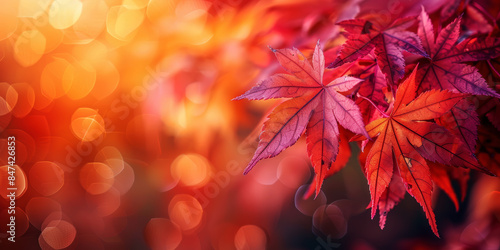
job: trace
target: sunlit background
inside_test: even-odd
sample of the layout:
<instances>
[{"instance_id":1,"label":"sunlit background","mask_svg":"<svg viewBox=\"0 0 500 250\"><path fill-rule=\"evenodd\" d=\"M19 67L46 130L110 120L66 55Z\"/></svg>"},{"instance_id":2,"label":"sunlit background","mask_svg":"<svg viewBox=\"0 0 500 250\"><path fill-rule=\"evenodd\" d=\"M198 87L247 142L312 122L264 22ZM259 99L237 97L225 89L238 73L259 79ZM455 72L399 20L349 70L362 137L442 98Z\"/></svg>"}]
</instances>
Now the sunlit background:
<instances>
[{"instance_id":1,"label":"sunlit background","mask_svg":"<svg viewBox=\"0 0 500 250\"><path fill-rule=\"evenodd\" d=\"M294 46L309 54L318 40L327 49L346 40L335 23L365 13L395 16L419 12L423 3L429 12L438 9L444 1L344 1L142 0L2 0L0 4L0 196L0 249L345 249L374 249L386 247L425 249L447 246L472 246L486 242L492 246L500 245L500 202L500 185L497 179L474 174L473 181L482 178L481 185L474 185L460 211L456 213L452 201L437 191L434 201L441 241L433 235L418 204L408 196L389 216L385 230L379 230L377 220L371 221L365 207L369 204L368 186L357 160L358 148L352 143L353 154L346 168L325 182L323 190L316 199L301 199L313 177L303 139L276 158L263 161L246 177L241 174L254 152L263 117L277 101L230 101L262 79L281 70L268 46L281 48ZM16 184L18 188L16 204L16 243L7 242L7 136L16 136ZM494 6L486 0L484 6Z\"/></svg>"}]
</instances>

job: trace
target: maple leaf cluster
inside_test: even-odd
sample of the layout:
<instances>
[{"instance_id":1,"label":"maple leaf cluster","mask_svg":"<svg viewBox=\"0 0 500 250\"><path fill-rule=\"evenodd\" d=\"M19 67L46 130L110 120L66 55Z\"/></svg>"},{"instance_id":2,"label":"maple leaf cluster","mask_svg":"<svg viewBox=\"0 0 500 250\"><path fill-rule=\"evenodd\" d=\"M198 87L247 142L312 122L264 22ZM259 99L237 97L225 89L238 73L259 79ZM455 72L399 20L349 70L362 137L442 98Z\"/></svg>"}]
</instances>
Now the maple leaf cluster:
<instances>
[{"instance_id":1,"label":"maple leaf cluster","mask_svg":"<svg viewBox=\"0 0 500 250\"><path fill-rule=\"evenodd\" d=\"M245 171L245 175L261 160L275 156L292 145L305 133L308 154L316 175L305 198L320 190L324 179L343 168L351 154L349 141L356 141L362 150L359 159L364 173L368 181L371 198L370 206L372 219L378 210L380 217L380 228L384 228L387 214L408 192L422 206L434 234L439 237L436 222L431 205L431 197L435 185L444 190L458 208L458 199L451 183L453 179L460 183L462 201L465 195L470 168L491 175L499 175L498 157L494 146L484 145L485 139L478 141L478 128L485 133L495 133L487 123L492 123L498 130L499 119L498 86L489 86L485 78L500 77L494 64L500 55L500 39L496 36L498 28L486 34L478 32L473 35L461 31L462 15L445 25L443 19L433 22L423 7L419 17L404 17L389 23L375 22L369 19L346 20L338 23L345 31L347 40L340 47L331 47L326 54L334 56L326 59L330 64L325 67L325 57L319 41L310 57L306 56L297 49L271 49L288 74L276 74L260 82L244 94L236 98L254 100L278 98L288 98L272 111L263 125L256 151Z\"/></svg>"}]
</instances>

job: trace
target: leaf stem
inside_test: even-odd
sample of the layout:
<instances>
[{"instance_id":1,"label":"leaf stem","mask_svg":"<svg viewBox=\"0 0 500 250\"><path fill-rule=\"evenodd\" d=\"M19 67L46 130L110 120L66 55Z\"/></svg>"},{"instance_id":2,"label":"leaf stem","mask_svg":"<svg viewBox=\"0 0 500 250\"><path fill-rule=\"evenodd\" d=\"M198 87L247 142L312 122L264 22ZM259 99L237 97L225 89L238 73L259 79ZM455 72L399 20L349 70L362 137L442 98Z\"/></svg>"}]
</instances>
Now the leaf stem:
<instances>
[{"instance_id":1,"label":"leaf stem","mask_svg":"<svg viewBox=\"0 0 500 250\"><path fill-rule=\"evenodd\" d=\"M369 99L361 95L359 95L359 92L357 96L367 101L373 106L381 113L384 118L388 118L390 116L388 115L384 112L376 105Z\"/></svg>"},{"instance_id":2,"label":"leaf stem","mask_svg":"<svg viewBox=\"0 0 500 250\"><path fill-rule=\"evenodd\" d=\"M496 73L497 76L500 77L500 74L494 67L491 63L489 59L487 60L486 60L488 64L494 73Z\"/></svg>"}]
</instances>

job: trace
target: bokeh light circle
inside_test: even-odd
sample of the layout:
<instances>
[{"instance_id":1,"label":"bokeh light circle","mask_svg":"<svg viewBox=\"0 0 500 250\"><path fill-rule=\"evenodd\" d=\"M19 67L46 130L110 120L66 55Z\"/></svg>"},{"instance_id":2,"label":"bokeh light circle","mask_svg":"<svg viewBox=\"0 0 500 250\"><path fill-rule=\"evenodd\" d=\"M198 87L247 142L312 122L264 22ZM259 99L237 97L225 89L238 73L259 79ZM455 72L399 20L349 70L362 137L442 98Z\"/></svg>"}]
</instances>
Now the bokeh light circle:
<instances>
[{"instance_id":1,"label":"bokeh light circle","mask_svg":"<svg viewBox=\"0 0 500 250\"><path fill-rule=\"evenodd\" d=\"M313 225L316 230L319 230L323 236L330 237L334 239L339 239L343 237L347 232L347 221L340 208L333 204L320 206L315 212L313 216Z\"/></svg>"},{"instance_id":2,"label":"bokeh light circle","mask_svg":"<svg viewBox=\"0 0 500 250\"><path fill-rule=\"evenodd\" d=\"M75 24L78 20L82 12L83 5L81 1L77 0L54 0L49 10L49 23L56 29L65 29L70 27Z\"/></svg>"},{"instance_id":3,"label":"bokeh light circle","mask_svg":"<svg viewBox=\"0 0 500 250\"><path fill-rule=\"evenodd\" d=\"M203 217L203 209L201 205L197 199L190 195L184 194L178 194L173 197L169 204L168 208L168 212L170 219L180 227L182 231L187 231L196 228L200 224Z\"/></svg>"},{"instance_id":4,"label":"bokeh light circle","mask_svg":"<svg viewBox=\"0 0 500 250\"><path fill-rule=\"evenodd\" d=\"M21 197L25 193L28 186L28 181L26 175L22 169L17 165L9 166L11 165L5 165L0 167L0 195L6 200L11 200L10 193L15 193L15 198L17 199ZM9 178L11 178L14 185L11 185ZM15 188L15 190L9 190L9 188ZM15 178L15 179L12 179L12 176Z\"/></svg>"},{"instance_id":5,"label":"bokeh light circle","mask_svg":"<svg viewBox=\"0 0 500 250\"><path fill-rule=\"evenodd\" d=\"M187 186L199 186L207 183L210 178L211 169L210 168L210 164L206 158L198 154L182 154L177 157L172 163L171 168L171 174L174 179L179 179L181 183Z\"/></svg>"},{"instance_id":6,"label":"bokeh light circle","mask_svg":"<svg viewBox=\"0 0 500 250\"><path fill-rule=\"evenodd\" d=\"M278 180L286 186L295 189L299 187L306 181L310 178L311 174L309 165L303 158L295 156L288 156L281 160L278 166L277 173Z\"/></svg>"},{"instance_id":7,"label":"bokeh light circle","mask_svg":"<svg viewBox=\"0 0 500 250\"><path fill-rule=\"evenodd\" d=\"M40 230L42 229L42 225L48 216L54 213L61 213L61 206L58 202L53 199L45 197L35 197L30 199L26 206L26 214L27 214L31 224L36 228Z\"/></svg>"},{"instance_id":8,"label":"bokeh light circle","mask_svg":"<svg viewBox=\"0 0 500 250\"><path fill-rule=\"evenodd\" d=\"M79 176L80 182L82 186L88 193L93 194L101 194L109 190L113 186L114 180L114 174L111 168L104 163L96 162L92 162L86 164L81 168Z\"/></svg>"},{"instance_id":9,"label":"bokeh light circle","mask_svg":"<svg viewBox=\"0 0 500 250\"><path fill-rule=\"evenodd\" d=\"M84 44L88 43L92 41L104 30L105 26L106 14L108 10L108 6L104 0L87 0L82 2L82 4L80 16L76 22L69 29L65 29L64 32L65 38L64 42L72 44Z\"/></svg>"},{"instance_id":10,"label":"bokeh light circle","mask_svg":"<svg viewBox=\"0 0 500 250\"><path fill-rule=\"evenodd\" d=\"M312 216L318 207L325 205L327 200L326 196L322 190L320 190L320 192L316 198L314 198L314 193L311 198L310 196L308 199L304 199L304 194L308 191L309 185L303 185L297 189L294 200L295 200L295 206L301 213L305 215Z\"/></svg>"},{"instance_id":11,"label":"bokeh light circle","mask_svg":"<svg viewBox=\"0 0 500 250\"><path fill-rule=\"evenodd\" d=\"M64 220L54 220L49 222L42 232L40 237L43 237L43 240L51 247L55 249L61 249L66 248L72 244L76 236L77 231L75 227L70 223Z\"/></svg>"},{"instance_id":12,"label":"bokeh light circle","mask_svg":"<svg viewBox=\"0 0 500 250\"><path fill-rule=\"evenodd\" d=\"M46 38L40 31L36 30L29 30L25 31L18 37L14 46L14 58L20 65L24 67L28 67L33 65L39 61L44 53L46 48Z\"/></svg>"},{"instance_id":13,"label":"bokeh light circle","mask_svg":"<svg viewBox=\"0 0 500 250\"><path fill-rule=\"evenodd\" d=\"M259 227L254 225L246 225L241 227L240 227L236 233L234 241L237 250L261 250L266 249L267 239L265 232Z\"/></svg>"},{"instance_id":14,"label":"bokeh light circle","mask_svg":"<svg viewBox=\"0 0 500 250\"><path fill-rule=\"evenodd\" d=\"M63 88L64 83L68 81L72 81L74 73L73 67L67 60L63 58L59 58L55 57L52 61L45 66L40 77L41 92L44 96L50 100L56 99L61 97L67 93L67 89Z\"/></svg>"},{"instance_id":15,"label":"bokeh light circle","mask_svg":"<svg viewBox=\"0 0 500 250\"><path fill-rule=\"evenodd\" d=\"M18 95L17 103L12 110L13 115L18 118L22 118L28 115L31 111L34 105L35 101L35 94L34 90L29 84L25 83L16 83L11 86L17 91Z\"/></svg>"},{"instance_id":16,"label":"bokeh light circle","mask_svg":"<svg viewBox=\"0 0 500 250\"><path fill-rule=\"evenodd\" d=\"M255 181L263 185L269 186L275 184L278 180L277 170L278 168L277 159L271 159L271 160L267 162L266 166L261 168L255 169L255 170L252 174L253 178L255 178Z\"/></svg>"},{"instance_id":17,"label":"bokeh light circle","mask_svg":"<svg viewBox=\"0 0 500 250\"><path fill-rule=\"evenodd\" d=\"M124 6L114 6L109 9L106 21L106 27L109 34L115 38L122 41L127 41L133 38L135 34L136 29L141 25L144 19L145 15L144 10L138 9L130 9Z\"/></svg>"},{"instance_id":18,"label":"bokeh light circle","mask_svg":"<svg viewBox=\"0 0 500 250\"><path fill-rule=\"evenodd\" d=\"M132 187L134 183L135 179L135 173L133 169L128 163L124 162L124 167L122 171L117 175L114 177L114 181L113 188L114 188L122 195L128 192Z\"/></svg>"},{"instance_id":19,"label":"bokeh light circle","mask_svg":"<svg viewBox=\"0 0 500 250\"><path fill-rule=\"evenodd\" d=\"M124 168L124 164L123 157L119 150L115 147L111 146L105 146L96 154L95 161L98 162L102 162L109 166L113 172L115 176L122 172Z\"/></svg>"},{"instance_id":20,"label":"bokeh light circle","mask_svg":"<svg viewBox=\"0 0 500 250\"><path fill-rule=\"evenodd\" d=\"M5 82L1 82L0 85L0 116L3 116L7 114L13 110L18 101L18 94L14 87L12 85Z\"/></svg>"},{"instance_id":21,"label":"bokeh light circle","mask_svg":"<svg viewBox=\"0 0 500 250\"><path fill-rule=\"evenodd\" d=\"M71 121L71 126L73 134L78 138L83 141L91 141L95 140L105 133L105 126L104 119L99 115L98 111L90 108L78 108L73 114Z\"/></svg>"}]
</instances>

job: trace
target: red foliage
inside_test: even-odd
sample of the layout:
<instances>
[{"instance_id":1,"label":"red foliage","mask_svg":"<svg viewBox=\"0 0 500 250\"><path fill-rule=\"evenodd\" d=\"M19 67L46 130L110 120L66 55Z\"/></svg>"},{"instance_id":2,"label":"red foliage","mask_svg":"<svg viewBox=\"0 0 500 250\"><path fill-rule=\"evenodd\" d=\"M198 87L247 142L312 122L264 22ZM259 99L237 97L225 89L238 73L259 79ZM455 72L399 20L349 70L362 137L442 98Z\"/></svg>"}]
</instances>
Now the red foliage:
<instances>
[{"instance_id":1,"label":"red foliage","mask_svg":"<svg viewBox=\"0 0 500 250\"><path fill-rule=\"evenodd\" d=\"M403 17L391 22L374 21L377 15L366 18L342 21L337 24L343 27L348 35L344 44L329 49L326 60L333 69L324 71L325 59L318 42L310 60L297 49L273 50L282 66L289 74L275 74L236 99L247 99L294 98L279 105L269 116L263 127L258 148L245 172L250 171L261 159L273 157L296 142L306 130L307 150L316 175L305 198L315 190L317 195L325 178L337 172L345 165L351 154L347 140L358 141L362 149L367 149L359 157L369 185L371 199L372 219L378 208L380 215L380 227L384 228L387 214L408 192L422 206L434 234L438 236L437 226L431 203L434 184L441 188L452 199L458 211L459 201L452 185L452 179L458 181L461 191L461 201L465 197L470 168L491 175L499 174L499 164L493 164L498 157L497 149L491 142L481 137L480 146L476 149L479 126L482 135L489 132L493 126L483 127L480 121L484 115L496 125L498 118L498 85L489 86L484 77L485 73L469 63L488 62L490 75L498 72L491 63L500 56L500 39L494 36L493 28L484 28L491 33L483 36L480 27L473 26L471 20L486 19L485 12L478 4L471 5L457 1L443 7L437 34L432 20L423 8L419 17ZM462 15L457 17L454 13L458 7L469 10L464 26L469 32L461 32ZM339 129L338 123L357 135L352 136ZM454 16L455 20L441 28L444 22ZM418 28L414 24L418 18ZM327 83L329 78L337 78Z\"/></svg>"}]
</instances>

